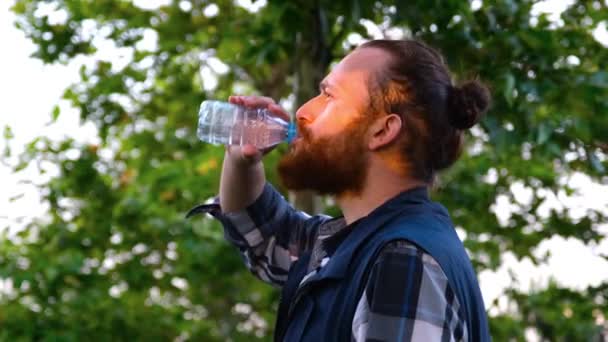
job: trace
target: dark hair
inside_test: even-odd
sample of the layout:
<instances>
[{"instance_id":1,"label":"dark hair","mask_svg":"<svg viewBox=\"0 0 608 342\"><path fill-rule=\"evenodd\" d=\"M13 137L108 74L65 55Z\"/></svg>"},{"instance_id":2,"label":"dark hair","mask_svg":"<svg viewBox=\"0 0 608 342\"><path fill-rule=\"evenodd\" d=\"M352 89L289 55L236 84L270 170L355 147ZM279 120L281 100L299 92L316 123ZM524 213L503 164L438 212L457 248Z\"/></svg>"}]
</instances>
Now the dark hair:
<instances>
[{"instance_id":1,"label":"dark hair","mask_svg":"<svg viewBox=\"0 0 608 342\"><path fill-rule=\"evenodd\" d=\"M422 42L415 40L374 40L363 44L360 48L378 48L390 54L390 61L373 77L370 90L372 101L371 106L376 111L399 114L403 121L402 148L409 175L429 183L433 183L436 173L451 166L460 156L463 143L463 131L475 125L484 115L490 105L490 94L487 88L478 80L467 81L458 86L453 85L448 69L439 53Z\"/></svg>"}]
</instances>

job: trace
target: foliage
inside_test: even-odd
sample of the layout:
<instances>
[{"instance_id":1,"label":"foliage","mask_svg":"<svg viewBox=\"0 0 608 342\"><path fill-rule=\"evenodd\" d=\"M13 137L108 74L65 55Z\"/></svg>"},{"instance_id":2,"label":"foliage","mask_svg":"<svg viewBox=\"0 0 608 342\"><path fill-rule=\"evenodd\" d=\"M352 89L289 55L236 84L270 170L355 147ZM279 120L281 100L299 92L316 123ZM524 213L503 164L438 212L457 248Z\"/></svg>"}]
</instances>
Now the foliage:
<instances>
[{"instance_id":1,"label":"foliage","mask_svg":"<svg viewBox=\"0 0 608 342\"><path fill-rule=\"evenodd\" d=\"M270 339L278 292L254 280L247 274L234 250L224 242L220 227L209 219L187 222L182 215L194 204L212 197L217 190L223 149L199 143L195 137L196 109L204 98L224 99L231 93L260 93L296 105L316 92L316 85L331 63L350 51L355 37L370 38L372 26L386 33L420 38L441 50L457 78L480 77L491 86L495 100L490 114L469 138L469 148L459 163L444 175L433 196L449 208L457 225L466 228L466 244L478 270L497 268L505 251L541 262L533 252L538 243L555 235L576 238L592 245L602 238L597 226L607 220L602 212L591 212L583 219L573 219L566 210L539 211L550 194L571 193L564 179L578 171L603 184L608 183L605 133L608 129L608 50L593 39L591 32L608 14L604 2L577 1L564 12L557 24L545 14L532 15L533 1L500 0L474 9L468 1L396 1L346 0L288 1L268 0L255 14L231 1L171 1L156 9L145 9L123 0L17 0L12 10L18 15L17 25L39 47L33 56L47 63L67 63L80 56L95 56L100 41L108 41L132 60L125 64L98 58L80 69L81 80L65 91L64 98L80 111L81 121L95 123L102 143L91 146L71 140L50 141L42 136L28 146L15 170L34 162L49 161L59 169L59 175L40 187L44 202L50 206L48 217L40 218L13 237L4 236L0 243L0 278L10 279L15 291L0 298L0 339L80 340L84 338L166 340L170 339L235 340ZM513 290L506 293L515 305L513 311L492 318L492 332L496 339L523 338L527 326L551 340L598 336L597 319L607 316L605 284L579 293L553 285L528 296ZM499 222L492 208L501 195L511 200L516 208L507 223ZM533 191L530 202L520 201L513 195L512 184L519 184ZM267 170L270 180L276 180L274 168L280 150L270 155ZM47 13L49 8L67 17L60 21ZM55 120L61 114L56 107L50 116ZM218 78L215 88L209 74Z\"/></svg>"}]
</instances>

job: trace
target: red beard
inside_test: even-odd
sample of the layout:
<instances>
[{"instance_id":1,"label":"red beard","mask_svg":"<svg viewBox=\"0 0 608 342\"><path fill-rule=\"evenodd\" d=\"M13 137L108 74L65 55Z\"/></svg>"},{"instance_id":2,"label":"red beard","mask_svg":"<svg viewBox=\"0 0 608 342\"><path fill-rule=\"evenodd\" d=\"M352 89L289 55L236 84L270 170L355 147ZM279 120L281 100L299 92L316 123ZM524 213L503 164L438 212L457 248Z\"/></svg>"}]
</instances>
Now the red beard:
<instances>
[{"instance_id":1,"label":"red beard","mask_svg":"<svg viewBox=\"0 0 608 342\"><path fill-rule=\"evenodd\" d=\"M285 187L292 190L312 190L324 195L339 195L347 193L357 194L361 193L367 176L368 158L366 147L365 136L370 120L369 115L364 115L352 122L339 134L332 136L313 139L310 132L304 127L299 127L300 139L296 141L289 151L280 161L278 165L278 173Z\"/></svg>"}]
</instances>

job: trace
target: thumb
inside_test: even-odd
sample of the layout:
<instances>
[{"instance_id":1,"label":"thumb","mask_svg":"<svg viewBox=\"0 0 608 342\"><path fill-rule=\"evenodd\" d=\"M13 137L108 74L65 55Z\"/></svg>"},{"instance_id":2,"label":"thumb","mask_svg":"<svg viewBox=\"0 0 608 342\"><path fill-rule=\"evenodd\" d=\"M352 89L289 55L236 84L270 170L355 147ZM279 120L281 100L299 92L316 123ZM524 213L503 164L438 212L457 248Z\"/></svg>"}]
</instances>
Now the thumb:
<instances>
[{"instance_id":1,"label":"thumb","mask_svg":"<svg viewBox=\"0 0 608 342\"><path fill-rule=\"evenodd\" d=\"M249 144L247 144L241 147L241 151L243 159L249 162L256 162L262 159L262 152L255 147L256 146Z\"/></svg>"}]
</instances>

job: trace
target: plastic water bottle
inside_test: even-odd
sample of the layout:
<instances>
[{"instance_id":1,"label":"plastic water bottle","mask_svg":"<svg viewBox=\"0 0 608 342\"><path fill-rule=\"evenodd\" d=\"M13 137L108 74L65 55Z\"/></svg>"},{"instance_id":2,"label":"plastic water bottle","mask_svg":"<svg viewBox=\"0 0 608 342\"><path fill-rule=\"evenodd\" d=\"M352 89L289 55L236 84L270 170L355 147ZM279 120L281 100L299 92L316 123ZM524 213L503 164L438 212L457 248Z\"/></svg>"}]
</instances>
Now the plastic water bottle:
<instances>
[{"instance_id":1,"label":"plastic water bottle","mask_svg":"<svg viewBox=\"0 0 608 342\"><path fill-rule=\"evenodd\" d=\"M202 141L217 145L242 145L250 144L262 149L276 145L282 142L291 142L295 136L296 132L295 124L287 121L268 110L264 108L253 109L225 102L215 101L203 101L200 107L197 135Z\"/></svg>"}]
</instances>

